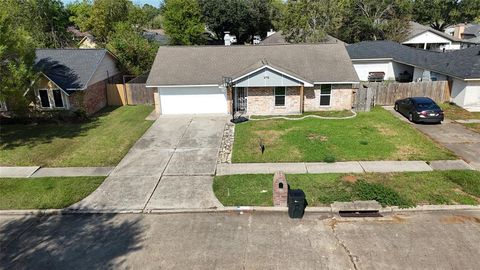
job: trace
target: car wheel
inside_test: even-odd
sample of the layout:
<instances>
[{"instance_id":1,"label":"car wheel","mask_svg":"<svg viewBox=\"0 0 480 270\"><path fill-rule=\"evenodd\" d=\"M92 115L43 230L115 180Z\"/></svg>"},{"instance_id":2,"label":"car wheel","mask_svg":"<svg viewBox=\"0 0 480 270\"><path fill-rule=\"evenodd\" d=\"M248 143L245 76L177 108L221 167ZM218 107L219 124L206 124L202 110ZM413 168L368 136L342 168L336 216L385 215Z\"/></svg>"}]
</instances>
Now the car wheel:
<instances>
[{"instance_id":1,"label":"car wheel","mask_svg":"<svg viewBox=\"0 0 480 270\"><path fill-rule=\"evenodd\" d=\"M408 120L413 123L414 122L413 115L414 114L410 113L409 114Z\"/></svg>"},{"instance_id":2,"label":"car wheel","mask_svg":"<svg viewBox=\"0 0 480 270\"><path fill-rule=\"evenodd\" d=\"M398 112L399 111L399 107L397 103L396 105L395 103L394 110Z\"/></svg>"}]
</instances>

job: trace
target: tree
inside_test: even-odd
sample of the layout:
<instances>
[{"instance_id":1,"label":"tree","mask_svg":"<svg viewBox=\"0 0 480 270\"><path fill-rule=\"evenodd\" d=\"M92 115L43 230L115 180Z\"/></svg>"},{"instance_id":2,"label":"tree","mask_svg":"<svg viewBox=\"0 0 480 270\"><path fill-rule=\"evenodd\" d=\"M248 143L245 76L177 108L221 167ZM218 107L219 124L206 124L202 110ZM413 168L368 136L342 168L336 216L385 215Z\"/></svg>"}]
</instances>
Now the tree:
<instances>
[{"instance_id":1,"label":"tree","mask_svg":"<svg viewBox=\"0 0 480 270\"><path fill-rule=\"evenodd\" d=\"M102 43L106 43L109 35L114 29L114 25L118 22L124 21L128 19L129 8L129 4L132 3L128 0L95 0L92 7L90 21L92 34Z\"/></svg>"},{"instance_id":2,"label":"tree","mask_svg":"<svg viewBox=\"0 0 480 270\"><path fill-rule=\"evenodd\" d=\"M161 9L148 4L144 4L146 5L143 5L142 9L145 15L147 22L147 24L146 25L151 28L155 28L156 29L161 28L161 22L159 24L159 19L161 20L160 10Z\"/></svg>"},{"instance_id":3,"label":"tree","mask_svg":"<svg viewBox=\"0 0 480 270\"><path fill-rule=\"evenodd\" d=\"M149 70L154 60L158 47L157 43L151 42L144 38L138 30L126 22L117 23L117 24L108 39L109 40L106 46L107 49L117 56L121 64L130 74L139 75Z\"/></svg>"},{"instance_id":4,"label":"tree","mask_svg":"<svg viewBox=\"0 0 480 270\"><path fill-rule=\"evenodd\" d=\"M319 42L325 40L327 33L336 31L341 26L343 7L344 9L343 1L331 0L288 0L282 26L283 32L287 41L294 43L307 42Z\"/></svg>"},{"instance_id":5,"label":"tree","mask_svg":"<svg viewBox=\"0 0 480 270\"><path fill-rule=\"evenodd\" d=\"M423 24L428 24L433 28L442 32L447 27L454 24L473 21L480 16L480 0L414 0L413 16L414 20Z\"/></svg>"},{"instance_id":6,"label":"tree","mask_svg":"<svg viewBox=\"0 0 480 270\"><path fill-rule=\"evenodd\" d=\"M243 42L249 40L253 35L257 35L265 36L267 31L275 26L274 23L279 23L283 6L283 2L279 0L200 0L199 3L202 10L203 18L209 30L214 33L217 40L223 40L224 32L228 31L237 36L238 42Z\"/></svg>"},{"instance_id":7,"label":"tree","mask_svg":"<svg viewBox=\"0 0 480 270\"><path fill-rule=\"evenodd\" d=\"M92 8L92 1L90 0L81 0L83 1L78 0L67 5L67 10L70 14L69 21L75 25L78 29L82 31L86 31L90 30L91 26L90 24Z\"/></svg>"},{"instance_id":8,"label":"tree","mask_svg":"<svg viewBox=\"0 0 480 270\"><path fill-rule=\"evenodd\" d=\"M163 14L164 18L164 29L170 38L170 42L175 45L187 45L200 44L204 43L204 39L203 34L205 30L203 22L200 8L196 0L166 0L164 3L164 10Z\"/></svg>"},{"instance_id":9,"label":"tree","mask_svg":"<svg viewBox=\"0 0 480 270\"><path fill-rule=\"evenodd\" d=\"M27 101L22 94L28 89L35 76L33 69L33 65L35 56L35 42L28 31L25 30L23 26L15 23L17 19L14 14L8 13L9 9L0 9L0 101L6 101L8 109L18 114L27 108ZM16 0L4 0L5 4L13 5Z\"/></svg>"},{"instance_id":10,"label":"tree","mask_svg":"<svg viewBox=\"0 0 480 270\"><path fill-rule=\"evenodd\" d=\"M406 36L408 32L409 22L411 18L411 6L412 2L409 0L350 0L347 9L342 26L338 32L340 39L350 43L367 40L387 40L402 41Z\"/></svg>"}]
</instances>

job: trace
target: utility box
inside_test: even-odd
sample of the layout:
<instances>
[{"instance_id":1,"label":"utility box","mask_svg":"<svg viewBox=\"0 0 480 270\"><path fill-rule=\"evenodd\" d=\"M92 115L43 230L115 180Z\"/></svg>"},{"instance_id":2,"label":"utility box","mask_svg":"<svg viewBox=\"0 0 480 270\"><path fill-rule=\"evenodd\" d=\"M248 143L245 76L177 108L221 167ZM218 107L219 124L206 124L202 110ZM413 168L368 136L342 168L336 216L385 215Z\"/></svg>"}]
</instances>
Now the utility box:
<instances>
[{"instance_id":1,"label":"utility box","mask_svg":"<svg viewBox=\"0 0 480 270\"><path fill-rule=\"evenodd\" d=\"M305 201L305 194L303 190L297 189L295 190L290 190L288 193L288 213L290 218L302 218L304 214L305 206L306 208Z\"/></svg>"},{"instance_id":2,"label":"utility box","mask_svg":"<svg viewBox=\"0 0 480 270\"><path fill-rule=\"evenodd\" d=\"M273 202L275 207L287 207L288 193L288 184L284 173L280 171L279 171L274 174L273 181Z\"/></svg>"}]
</instances>

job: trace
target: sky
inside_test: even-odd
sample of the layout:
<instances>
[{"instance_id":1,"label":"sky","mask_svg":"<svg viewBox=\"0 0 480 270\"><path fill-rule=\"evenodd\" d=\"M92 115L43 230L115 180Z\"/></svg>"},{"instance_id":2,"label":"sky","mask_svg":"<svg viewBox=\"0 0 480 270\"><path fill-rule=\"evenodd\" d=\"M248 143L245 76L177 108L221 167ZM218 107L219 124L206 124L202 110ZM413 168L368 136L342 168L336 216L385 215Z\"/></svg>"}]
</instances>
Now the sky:
<instances>
[{"instance_id":1,"label":"sky","mask_svg":"<svg viewBox=\"0 0 480 270\"><path fill-rule=\"evenodd\" d=\"M153 6L159 7L161 1L163 0L134 0L132 1L136 4L142 5L145 4L149 4ZM76 0L61 0L66 4L73 2Z\"/></svg>"}]
</instances>

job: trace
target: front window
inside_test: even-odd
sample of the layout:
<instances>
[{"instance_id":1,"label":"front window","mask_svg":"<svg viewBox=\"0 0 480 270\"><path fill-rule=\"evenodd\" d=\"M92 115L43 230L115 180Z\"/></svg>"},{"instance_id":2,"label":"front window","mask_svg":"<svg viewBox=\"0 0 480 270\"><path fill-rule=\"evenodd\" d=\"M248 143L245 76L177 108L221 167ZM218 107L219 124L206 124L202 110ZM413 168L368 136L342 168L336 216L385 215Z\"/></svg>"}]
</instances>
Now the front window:
<instances>
[{"instance_id":1,"label":"front window","mask_svg":"<svg viewBox=\"0 0 480 270\"><path fill-rule=\"evenodd\" d=\"M39 90L39 94L41 105L41 107L46 108L50 108L50 103L48 95L48 91L46 90Z\"/></svg>"},{"instance_id":2,"label":"front window","mask_svg":"<svg viewBox=\"0 0 480 270\"><path fill-rule=\"evenodd\" d=\"M275 99L275 106L285 106L286 94L286 87L275 87L274 91Z\"/></svg>"},{"instance_id":3,"label":"front window","mask_svg":"<svg viewBox=\"0 0 480 270\"><path fill-rule=\"evenodd\" d=\"M64 106L61 91L59 90L52 90L54 101L55 107L59 108L63 108Z\"/></svg>"},{"instance_id":4,"label":"front window","mask_svg":"<svg viewBox=\"0 0 480 270\"><path fill-rule=\"evenodd\" d=\"M330 84L323 84L325 85L321 85L320 94L320 106L330 106L331 98L331 88L332 88Z\"/></svg>"}]
</instances>

